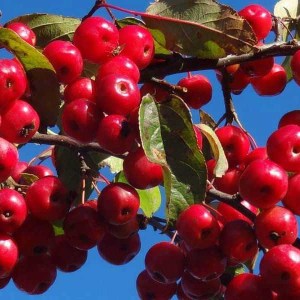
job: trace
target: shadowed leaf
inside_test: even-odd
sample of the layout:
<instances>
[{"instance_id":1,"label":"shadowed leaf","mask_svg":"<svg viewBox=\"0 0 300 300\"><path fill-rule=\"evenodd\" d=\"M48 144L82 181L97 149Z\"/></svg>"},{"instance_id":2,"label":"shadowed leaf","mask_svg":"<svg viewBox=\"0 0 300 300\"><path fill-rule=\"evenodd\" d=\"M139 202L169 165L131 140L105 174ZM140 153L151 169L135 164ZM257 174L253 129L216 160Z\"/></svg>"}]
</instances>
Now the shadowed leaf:
<instances>
[{"instance_id":1,"label":"shadowed leaf","mask_svg":"<svg viewBox=\"0 0 300 300\"><path fill-rule=\"evenodd\" d=\"M159 30L164 34L166 42L166 49L178 52L182 54L204 58L216 59L231 54L240 54L255 51L254 45L258 42L249 24L236 13L232 8L220 4L212 0L194 0L190 1L182 0L159 0L151 4L146 11L148 13L142 16L143 20L150 29L155 29Z\"/></svg>"}]
</instances>

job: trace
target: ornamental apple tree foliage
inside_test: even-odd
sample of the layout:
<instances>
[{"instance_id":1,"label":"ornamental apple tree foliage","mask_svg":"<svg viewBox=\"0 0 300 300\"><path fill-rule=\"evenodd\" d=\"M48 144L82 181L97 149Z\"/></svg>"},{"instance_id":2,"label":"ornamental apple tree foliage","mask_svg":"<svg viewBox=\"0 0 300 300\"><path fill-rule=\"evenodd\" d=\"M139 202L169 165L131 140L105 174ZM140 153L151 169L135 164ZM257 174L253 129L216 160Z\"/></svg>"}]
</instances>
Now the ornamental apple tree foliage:
<instances>
[{"instance_id":1,"label":"ornamental apple tree foliage","mask_svg":"<svg viewBox=\"0 0 300 300\"><path fill-rule=\"evenodd\" d=\"M139 231L154 227L170 237L170 241L157 243L146 254L145 267L135 280L139 299L171 299L175 294L178 299L300 299L300 243L298 238L300 150L300 110L291 111L278 120L278 129L271 134L264 147L257 147L254 138L242 125L234 108L232 95L239 95L250 83L259 96L281 94L290 79L300 85L299 1L278 1L272 14L259 4L248 5L238 12L213 0L157 0L143 12L124 9L99 0L82 19L47 14L32 14L19 17L0 27L0 45L14 55L12 59L0 58L0 180L0 287L4 288L11 279L17 288L29 294L45 293L55 281L57 271L74 272L85 263L89 249L96 247L101 257L108 262L117 265L129 263L141 249ZM212 88L222 89L225 107L223 115L215 122L205 111L205 105L212 99ZM50 147L28 163L19 160L19 154L26 143L46 144ZM190 73L205 69L214 71L221 85L213 87L204 75ZM154 215L161 205L161 190L166 198L165 219ZM34 161L52 158L53 170ZM170 74L182 74L177 84L167 81ZM199 111L200 123L194 123L191 112ZM264 43L272 30L275 37L274 43ZM114 18L114 10L124 12L124 19ZM112 173L109 178L102 171L107 165ZM110 14L109 21L100 15L104 9ZM275 56L285 57L282 64L275 63ZM259 267L257 274L252 274L256 263ZM260 251L263 259L256 260Z\"/></svg>"}]
</instances>

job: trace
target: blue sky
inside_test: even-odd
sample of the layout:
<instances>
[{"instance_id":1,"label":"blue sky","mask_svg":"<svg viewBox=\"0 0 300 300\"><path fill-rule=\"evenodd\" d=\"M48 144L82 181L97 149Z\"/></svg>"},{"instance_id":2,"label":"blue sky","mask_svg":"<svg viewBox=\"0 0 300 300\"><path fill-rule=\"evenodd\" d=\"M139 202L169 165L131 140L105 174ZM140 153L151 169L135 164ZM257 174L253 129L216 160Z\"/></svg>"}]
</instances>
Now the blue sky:
<instances>
[{"instance_id":1,"label":"blue sky","mask_svg":"<svg viewBox=\"0 0 300 300\"><path fill-rule=\"evenodd\" d=\"M112 266L101 259L95 249L90 250L87 262L80 270L69 274L59 272L55 283L46 293L35 298L43 300L52 300L56 299L73 300L106 299L104 300L133 299L138 299L135 289L135 280L140 271L144 269L144 256L150 246L161 240L168 240L157 232L153 232L152 227L140 232L142 244L142 248L138 256L126 266ZM268 136L277 126L278 121L283 114L294 109L299 109L299 87L292 81L282 94L274 97L258 97L250 86L240 96L233 96L236 109L243 124L256 140L258 145L264 145ZM56 1L44 0L29 0L25 1L7 0L2 0L0 6L2 13L1 24L17 16L29 13L38 12L61 14L68 16L81 17L85 15L93 5L94 0L77 1L67 0ZM203 108L217 120L223 113L223 104L220 84L216 80L214 71L200 72L205 75L211 80L213 87L213 100ZM1 298L7 300L21 300L30 299L34 296L29 296L17 290L11 281L8 287L0 291ZM124 5L124 7L141 11L146 8L149 2L142 0L113 1L107 0L112 4ZM250 1L228 1L222 1L238 10L244 6L251 3ZM30 159L38 149L31 146L21 153L23 159ZM272 11L273 0L259 3ZM170 82L176 83L184 74L169 77ZM197 113L194 113L194 119L198 121Z\"/></svg>"}]
</instances>

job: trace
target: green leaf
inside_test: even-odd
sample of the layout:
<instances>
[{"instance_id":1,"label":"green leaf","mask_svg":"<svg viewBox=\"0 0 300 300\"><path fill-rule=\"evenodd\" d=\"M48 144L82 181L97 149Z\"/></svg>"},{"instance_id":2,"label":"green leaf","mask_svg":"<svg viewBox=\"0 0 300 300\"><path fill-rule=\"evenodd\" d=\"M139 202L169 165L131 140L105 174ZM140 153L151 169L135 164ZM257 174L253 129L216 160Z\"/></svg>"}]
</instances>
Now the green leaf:
<instances>
[{"instance_id":1,"label":"green leaf","mask_svg":"<svg viewBox=\"0 0 300 300\"><path fill-rule=\"evenodd\" d=\"M166 41L166 49L178 52L182 54L204 58L216 59L231 54L237 54L237 55L254 51L257 41L250 25L231 8L220 4L212 0L194 0L190 1L182 0L158 0L151 4L146 10L147 14L141 15L148 28L160 30L164 34Z\"/></svg>"},{"instance_id":2,"label":"green leaf","mask_svg":"<svg viewBox=\"0 0 300 300\"><path fill-rule=\"evenodd\" d=\"M160 190L158 186L155 187L143 190L139 189L136 189L139 195L140 199L140 208L144 213L146 217L152 217L153 214L160 208L161 202L161 195ZM124 174L124 172L119 172L115 178L115 182L119 182L128 183Z\"/></svg>"},{"instance_id":3,"label":"green leaf","mask_svg":"<svg viewBox=\"0 0 300 300\"><path fill-rule=\"evenodd\" d=\"M117 157L111 156L101 161L99 166L101 167L105 167L105 166L109 167L111 172L114 173L118 173L123 170L123 159Z\"/></svg>"},{"instance_id":4,"label":"green leaf","mask_svg":"<svg viewBox=\"0 0 300 300\"><path fill-rule=\"evenodd\" d=\"M171 51L167 50L166 47L166 42L164 34L159 30L153 29L148 28L152 35L154 39L155 50L155 54L163 54L168 55L166 54L171 54ZM123 27L129 25L136 25L145 26L145 23L139 19L131 17L129 17L116 21L117 25L122 28Z\"/></svg>"},{"instance_id":5,"label":"green leaf","mask_svg":"<svg viewBox=\"0 0 300 300\"><path fill-rule=\"evenodd\" d=\"M77 151L66 147L60 146L55 146L55 163L57 171L58 176L65 185L69 190L74 192L76 196L75 202L79 203L81 199L82 187L82 181L83 177L81 171L81 166ZM99 167L98 166L101 154L90 152L84 154L84 160L86 164L90 169L86 177L85 190L85 196L87 200L93 190L92 183L93 177L97 178Z\"/></svg>"},{"instance_id":6,"label":"green leaf","mask_svg":"<svg viewBox=\"0 0 300 300\"><path fill-rule=\"evenodd\" d=\"M164 172L164 183L167 203L166 214L168 221L172 221L176 220L181 211L191 204L203 201L205 197L207 172L204 158L198 147L189 110L185 103L179 97L172 95L169 100L161 103L155 103L154 99L148 93L143 99L140 107L139 116L139 121L142 144L146 154L149 160L162 165Z\"/></svg>"},{"instance_id":7,"label":"green leaf","mask_svg":"<svg viewBox=\"0 0 300 300\"><path fill-rule=\"evenodd\" d=\"M22 184L30 186L28 185L30 185L39 179L39 177L33 174L27 173L21 173L21 176L19 181L23 183Z\"/></svg>"},{"instance_id":8,"label":"green leaf","mask_svg":"<svg viewBox=\"0 0 300 300\"><path fill-rule=\"evenodd\" d=\"M33 106L40 116L42 131L48 126L54 126L56 122L60 103L60 99L59 86L55 72L52 66L45 56L18 36L14 31L4 28L0 28L0 44L1 44L15 55L21 62L26 72L30 85L31 96L28 102Z\"/></svg>"},{"instance_id":9,"label":"green leaf","mask_svg":"<svg viewBox=\"0 0 300 300\"><path fill-rule=\"evenodd\" d=\"M31 14L20 16L14 19L7 23L8 24L14 22L21 22L27 24L35 33L37 37L37 46L43 48L51 41L58 39L68 41L72 41L75 30L78 26L80 24L81 20L77 18L65 17L65 16L49 14L41 13L34 13L36 14Z\"/></svg>"},{"instance_id":10,"label":"green leaf","mask_svg":"<svg viewBox=\"0 0 300 300\"><path fill-rule=\"evenodd\" d=\"M274 11L274 15L277 17L283 18L287 17L292 18L296 18L299 16L300 12L300 5L298 0L280 0L275 4ZM289 38L289 32L293 31L296 27L296 23L294 22L286 22L285 26L282 26L282 33L283 41L287 41Z\"/></svg>"},{"instance_id":11,"label":"green leaf","mask_svg":"<svg viewBox=\"0 0 300 300\"><path fill-rule=\"evenodd\" d=\"M53 228L54 230L55 236L62 235L64 234L63 223L62 221L56 221L52 223Z\"/></svg>"},{"instance_id":12,"label":"green leaf","mask_svg":"<svg viewBox=\"0 0 300 300\"><path fill-rule=\"evenodd\" d=\"M226 157L222 146L217 136L213 130L208 126L204 124L195 125L200 129L202 133L207 139L211 147L211 149L213 153L214 158L216 161L216 165L213 172L216 177L222 177L228 169L228 162Z\"/></svg>"}]
</instances>

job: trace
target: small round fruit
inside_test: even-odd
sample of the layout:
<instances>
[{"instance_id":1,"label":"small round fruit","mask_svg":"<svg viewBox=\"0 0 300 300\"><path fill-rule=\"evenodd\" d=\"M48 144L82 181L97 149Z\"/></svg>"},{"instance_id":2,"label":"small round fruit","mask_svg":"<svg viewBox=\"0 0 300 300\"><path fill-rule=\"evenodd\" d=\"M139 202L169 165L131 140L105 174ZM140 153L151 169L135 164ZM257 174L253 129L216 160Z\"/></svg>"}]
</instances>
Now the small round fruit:
<instances>
[{"instance_id":1,"label":"small round fruit","mask_svg":"<svg viewBox=\"0 0 300 300\"><path fill-rule=\"evenodd\" d=\"M284 169L275 163L270 160L255 160L249 164L242 174L240 178L239 191L241 196L245 199L251 204L259 208L267 209L273 206L282 199L286 195L288 187L288 176Z\"/></svg>"},{"instance_id":2,"label":"small round fruit","mask_svg":"<svg viewBox=\"0 0 300 300\"><path fill-rule=\"evenodd\" d=\"M152 278L157 281L165 284L169 284L175 282L180 279L184 271L185 267L185 257L184 253L181 248L169 242L161 242L152 246L148 251L145 257L145 266L147 271Z\"/></svg>"},{"instance_id":3,"label":"small round fruit","mask_svg":"<svg viewBox=\"0 0 300 300\"><path fill-rule=\"evenodd\" d=\"M274 292L279 293L283 293L287 291L291 293L299 292L300 288L300 250L292 245L286 244L282 244L272 248L263 256L259 267L261 276L265 282Z\"/></svg>"},{"instance_id":4,"label":"small round fruit","mask_svg":"<svg viewBox=\"0 0 300 300\"><path fill-rule=\"evenodd\" d=\"M70 42L60 40L56 40L51 42L44 48L43 53L48 59L53 66L56 72L58 80L63 84L67 84L78 78L80 76L83 69L83 60L79 49Z\"/></svg>"},{"instance_id":5,"label":"small round fruit","mask_svg":"<svg viewBox=\"0 0 300 300\"><path fill-rule=\"evenodd\" d=\"M97 140L100 146L105 150L110 152L114 154L122 154L130 150L136 138L136 132L129 122L126 117L119 115L108 115L103 118L99 123L97 131Z\"/></svg>"},{"instance_id":6,"label":"small round fruit","mask_svg":"<svg viewBox=\"0 0 300 300\"><path fill-rule=\"evenodd\" d=\"M11 105L2 113L1 117L0 136L12 143L23 144L28 142L37 131L39 128L40 123L40 119L38 114L35 110L28 102L21 100L17 100Z\"/></svg>"},{"instance_id":7,"label":"small round fruit","mask_svg":"<svg viewBox=\"0 0 300 300\"><path fill-rule=\"evenodd\" d=\"M260 276L248 273L244 273L236 276L232 279L226 289L225 294L225 300L235 300L239 299L248 300L274 300L272 292L266 285L263 280Z\"/></svg>"},{"instance_id":8,"label":"small round fruit","mask_svg":"<svg viewBox=\"0 0 300 300\"><path fill-rule=\"evenodd\" d=\"M292 110L294 111L290 111L283 115L279 121L278 126L278 128L280 128L286 125L290 125L292 124L300 126L300 110Z\"/></svg>"},{"instance_id":9,"label":"small round fruit","mask_svg":"<svg viewBox=\"0 0 300 300\"><path fill-rule=\"evenodd\" d=\"M12 237L8 235L1 232L0 233L0 278L4 278L10 276L17 262L19 253L17 244L16 243Z\"/></svg>"},{"instance_id":10,"label":"small round fruit","mask_svg":"<svg viewBox=\"0 0 300 300\"><path fill-rule=\"evenodd\" d=\"M259 77L255 77L251 79L251 84L254 89L258 95L263 96L274 96L279 94L284 90L287 83L287 77L285 69L280 65L274 63L273 67L270 72L269 71L266 75Z\"/></svg>"},{"instance_id":11,"label":"small round fruit","mask_svg":"<svg viewBox=\"0 0 300 300\"><path fill-rule=\"evenodd\" d=\"M214 245L217 240L219 236L220 230L219 225L216 219L210 212L210 211L200 204L195 204L190 206L186 209L180 213L176 223L176 228L180 237L183 239L188 248L199 248L203 249Z\"/></svg>"},{"instance_id":12,"label":"small round fruit","mask_svg":"<svg viewBox=\"0 0 300 300\"><path fill-rule=\"evenodd\" d=\"M129 152L125 158L123 162L123 168L125 176L128 182L134 187L138 189L144 189L153 187L158 185L163 182L163 171L162 167L158 164L149 161L141 146L133 151Z\"/></svg>"},{"instance_id":13,"label":"small round fruit","mask_svg":"<svg viewBox=\"0 0 300 300\"><path fill-rule=\"evenodd\" d=\"M267 37L267 36L271 30L272 26L272 17L269 11L262 6L257 4L252 4L245 7L237 13L246 20L251 26L256 36L258 41L263 39Z\"/></svg>"},{"instance_id":14,"label":"small round fruit","mask_svg":"<svg viewBox=\"0 0 300 300\"><path fill-rule=\"evenodd\" d=\"M261 246L269 249L277 245L282 244L290 244L294 243L298 235L298 225L297 220L293 213L289 210L285 208L279 206L275 206L271 208L263 211L259 213L255 220L254 227L255 225L255 232L258 240Z\"/></svg>"},{"instance_id":15,"label":"small round fruit","mask_svg":"<svg viewBox=\"0 0 300 300\"><path fill-rule=\"evenodd\" d=\"M187 92L181 94L182 99L185 101L188 106L194 109L198 109L209 102L211 100L212 96L212 86L210 82L207 77L204 76L199 74L194 75L186 77L181 79L177 84L178 85L186 88Z\"/></svg>"},{"instance_id":16,"label":"small round fruit","mask_svg":"<svg viewBox=\"0 0 300 300\"><path fill-rule=\"evenodd\" d=\"M149 65L153 58L154 54L154 41L152 36L149 30L144 27L137 25L127 25L119 30L119 44L121 48L121 55L128 57L137 65L139 69L143 69Z\"/></svg>"},{"instance_id":17,"label":"small round fruit","mask_svg":"<svg viewBox=\"0 0 300 300\"><path fill-rule=\"evenodd\" d=\"M14 283L18 289L32 295L36 295L41 294L47 291L54 282L56 278L57 273L55 265L52 261L52 259L49 255L46 254L38 256L27 256L21 257L13 272L12 277Z\"/></svg>"},{"instance_id":18,"label":"small round fruit","mask_svg":"<svg viewBox=\"0 0 300 300\"><path fill-rule=\"evenodd\" d=\"M18 34L22 39L32 46L35 46L36 42L36 36L34 32L29 26L24 23L20 22L11 22L5 27L12 30Z\"/></svg>"},{"instance_id":19,"label":"small round fruit","mask_svg":"<svg viewBox=\"0 0 300 300\"><path fill-rule=\"evenodd\" d=\"M168 284L164 284L156 281L152 279L146 270L143 270L138 276L136 282L136 286L138 294L141 300L145 300L154 299L160 300L171 299L173 295L175 295L177 289L177 285L176 283Z\"/></svg>"},{"instance_id":20,"label":"small round fruit","mask_svg":"<svg viewBox=\"0 0 300 300\"><path fill-rule=\"evenodd\" d=\"M70 208L71 204L71 198L69 192L59 178L54 176L48 176L39 179L32 184L28 189L25 197L28 208L32 215L43 220L54 221L63 219Z\"/></svg>"},{"instance_id":21,"label":"small round fruit","mask_svg":"<svg viewBox=\"0 0 300 300\"><path fill-rule=\"evenodd\" d=\"M24 198L21 194L14 190L8 188L4 188L0 190L0 231L4 233L11 234L18 228L22 225L26 218L27 214L27 206Z\"/></svg>"},{"instance_id":22,"label":"small round fruit","mask_svg":"<svg viewBox=\"0 0 300 300\"><path fill-rule=\"evenodd\" d=\"M268 138L266 146L268 155L271 160L278 164L282 167L288 172L300 172L300 126L291 124L282 127L273 132Z\"/></svg>"},{"instance_id":23,"label":"small round fruit","mask_svg":"<svg viewBox=\"0 0 300 300\"><path fill-rule=\"evenodd\" d=\"M74 34L73 41L74 45L79 49L81 53L83 58L95 63L101 64L113 57L114 51L117 48L119 40L119 33L117 27L112 23L99 16L94 16L85 19L76 29Z\"/></svg>"},{"instance_id":24,"label":"small round fruit","mask_svg":"<svg viewBox=\"0 0 300 300\"><path fill-rule=\"evenodd\" d=\"M131 78L125 75L116 73L106 75L105 77L96 77L95 86L95 92L96 102L99 109L107 114L114 114L128 116L133 109L139 106L140 102L140 94L138 86Z\"/></svg>"},{"instance_id":25,"label":"small round fruit","mask_svg":"<svg viewBox=\"0 0 300 300\"><path fill-rule=\"evenodd\" d=\"M98 208L99 212L105 219L109 223L113 224L118 225L126 223L132 219L136 217L137 212L139 208L140 202L139 196L136 190L131 186L125 183L111 183L104 188L98 198Z\"/></svg>"}]
</instances>

